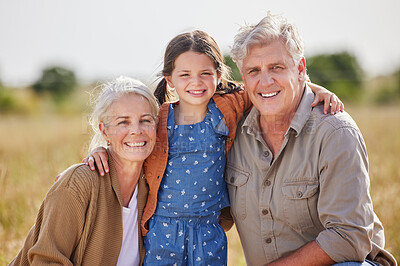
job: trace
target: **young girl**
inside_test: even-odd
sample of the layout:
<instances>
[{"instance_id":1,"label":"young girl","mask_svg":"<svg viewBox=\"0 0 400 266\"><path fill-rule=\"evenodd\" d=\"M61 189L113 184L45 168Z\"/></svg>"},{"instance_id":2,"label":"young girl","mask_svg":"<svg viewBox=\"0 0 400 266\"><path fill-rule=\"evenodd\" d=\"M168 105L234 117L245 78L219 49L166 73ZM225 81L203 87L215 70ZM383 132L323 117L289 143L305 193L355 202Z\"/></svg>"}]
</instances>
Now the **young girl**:
<instances>
[{"instance_id":1,"label":"young girl","mask_svg":"<svg viewBox=\"0 0 400 266\"><path fill-rule=\"evenodd\" d=\"M228 230L232 225L228 209L229 201L224 177L225 159L236 133L236 125L243 113L251 109L251 103L245 91L228 80L228 69L223 62L223 57L214 39L202 30L177 35L167 46L164 59L163 78L158 85L155 94L162 105L159 116L156 145L152 153L145 162L145 173L149 188L149 193L141 224L144 235L146 254L144 264L155 265L227 265L227 241L224 229ZM180 102L168 103L172 95L168 87L175 89ZM313 90L330 97L331 93L320 87L312 86ZM106 165L106 159L100 159L99 153L93 154L98 165ZM93 157L89 156L91 166L93 167Z\"/></svg>"}]
</instances>

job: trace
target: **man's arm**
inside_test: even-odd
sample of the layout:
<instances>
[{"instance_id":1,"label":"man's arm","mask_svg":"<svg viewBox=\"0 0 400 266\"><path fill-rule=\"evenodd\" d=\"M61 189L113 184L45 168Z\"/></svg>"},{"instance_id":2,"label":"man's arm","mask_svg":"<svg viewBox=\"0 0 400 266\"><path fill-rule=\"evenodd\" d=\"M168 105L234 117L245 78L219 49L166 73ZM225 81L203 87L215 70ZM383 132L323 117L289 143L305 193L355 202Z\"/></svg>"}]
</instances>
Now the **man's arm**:
<instances>
[{"instance_id":1,"label":"man's arm","mask_svg":"<svg viewBox=\"0 0 400 266\"><path fill-rule=\"evenodd\" d=\"M270 266L278 266L282 265L289 266L293 265L300 266L305 265L309 266L318 265L331 265L335 263L319 246L316 241L312 241L297 250L288 256L279 259L267 265Z\"/></svg>"}]
</instances>

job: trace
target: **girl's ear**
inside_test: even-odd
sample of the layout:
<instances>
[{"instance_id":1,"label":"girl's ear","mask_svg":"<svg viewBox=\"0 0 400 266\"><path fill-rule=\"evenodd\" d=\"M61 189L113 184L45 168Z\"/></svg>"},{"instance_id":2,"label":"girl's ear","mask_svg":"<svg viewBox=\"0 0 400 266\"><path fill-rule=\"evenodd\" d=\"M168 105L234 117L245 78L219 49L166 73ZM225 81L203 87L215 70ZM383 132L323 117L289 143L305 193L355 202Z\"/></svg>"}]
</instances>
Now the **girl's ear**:
<instances>
[{"instance_id":1,"label":"girl's ear","mask_svg":"<svg viewBox=\"0 0 400 266\"><path fill-rule=\"evenodd\" d=\"M221 80L222 80L221 75L221 73L218 73L217 76L217 85L220 84Z\"/></svg>"},{"instance_id":2,"label":"girl's ear","mask_svg":"<svg viewBox=\"0 0 400 266\"><path fill-rule=\"evenodd\" d=\"M172 82L171 77L172 76L164 76L165 80L166 80L168 85L170 88L174 88L175 87Z\"/></svg>"}]
</instances>

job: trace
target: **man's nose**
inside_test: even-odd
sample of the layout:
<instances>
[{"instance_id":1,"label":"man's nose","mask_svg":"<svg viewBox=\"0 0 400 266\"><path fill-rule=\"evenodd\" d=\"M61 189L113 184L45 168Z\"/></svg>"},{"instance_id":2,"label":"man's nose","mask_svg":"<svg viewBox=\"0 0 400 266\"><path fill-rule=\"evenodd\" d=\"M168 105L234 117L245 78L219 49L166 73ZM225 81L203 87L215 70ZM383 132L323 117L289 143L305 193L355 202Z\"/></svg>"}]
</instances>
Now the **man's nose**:
<instances>
[{"instance_id":1,"label":"man's nose","mask_svg":"<svg viewBox=\"0 0 400 266\"><path fill-rule=\"evenodd\" d=\"M270 86L273 82L273 78L271 74L266 71L261 71L260 82L260 83L262 87L266 87Z\"/></svg>"}]
</instances>

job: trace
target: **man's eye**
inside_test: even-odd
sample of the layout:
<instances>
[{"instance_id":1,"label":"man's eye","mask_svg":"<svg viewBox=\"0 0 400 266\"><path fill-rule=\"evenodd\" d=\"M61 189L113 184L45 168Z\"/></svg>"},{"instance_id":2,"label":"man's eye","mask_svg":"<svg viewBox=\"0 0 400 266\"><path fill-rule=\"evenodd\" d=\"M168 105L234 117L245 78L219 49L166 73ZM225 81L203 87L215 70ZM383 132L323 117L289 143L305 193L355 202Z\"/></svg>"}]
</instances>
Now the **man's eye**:
<instances>
[{"instance_id":1,"label":"man's eye","mask_svg":"<svg viewBox=\"0 0 400 266\"><path fill-rule=\"evenodd\" d=\"M253 74L258 72L258 69L251 69L251 71L250 69L248 73L250 74Z\"/></svg>"}]
</instances>

